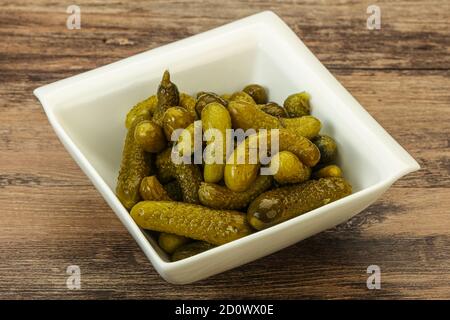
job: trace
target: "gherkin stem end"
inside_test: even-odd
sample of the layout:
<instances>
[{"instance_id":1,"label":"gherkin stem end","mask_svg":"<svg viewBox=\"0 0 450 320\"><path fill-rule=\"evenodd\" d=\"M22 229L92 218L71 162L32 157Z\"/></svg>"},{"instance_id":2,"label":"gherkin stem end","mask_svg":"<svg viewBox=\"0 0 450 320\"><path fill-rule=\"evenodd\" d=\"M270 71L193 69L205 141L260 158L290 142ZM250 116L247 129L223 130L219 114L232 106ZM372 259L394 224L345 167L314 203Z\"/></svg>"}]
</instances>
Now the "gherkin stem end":
<instances>
[{"instance_id":1,"label":"gherkin stem end","mask_svg":"<svg viewBox=\"0 0 450 320\"><path fill-rule=\"evenodd\" d=\"M162 82L164 84L168 85L170 82L170 74L168 70L165 70L163 75L161 83Z\"/></svg>"}]
</instances>

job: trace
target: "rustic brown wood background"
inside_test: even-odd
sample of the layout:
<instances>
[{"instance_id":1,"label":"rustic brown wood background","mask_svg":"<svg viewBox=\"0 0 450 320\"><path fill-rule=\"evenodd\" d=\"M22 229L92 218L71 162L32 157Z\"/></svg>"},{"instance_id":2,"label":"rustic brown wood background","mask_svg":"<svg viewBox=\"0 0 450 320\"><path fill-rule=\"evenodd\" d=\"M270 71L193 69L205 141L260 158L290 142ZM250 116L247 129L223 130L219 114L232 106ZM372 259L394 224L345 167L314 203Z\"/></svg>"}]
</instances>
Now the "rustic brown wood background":
<instances>
[{"instance_id":1,"label":"rustic brown wood background","mask_svg":"<svg viewBox=\"0 0 450 320\"><path fill-rule=\"evenodd\" d=\"M200 298L274 298L281 299L316 298L450 298L450 2L438 0L422 1L257 1L169 1L104 1L88 0L66 1L2 1L0 9L0 298ZM32 91L37 87L215 27L260 11L271 9L284 19L328 68L387 130L420 162L422 169L400 180L376 203L350 221L265 258L191 285L177 286L166 283L156 272L109 207L59 142ZM80 265L82 276L81 291L68 291L65 284L67 265ZM381 30L370 31L366 28L367 8L372 2L380 6L382 15ZM67 6L74 3L81 7L82 30L66 30ZM382 290L368 290L366 268L372 264L380 265L382 273Z\"/></svg>"}]
</instances>

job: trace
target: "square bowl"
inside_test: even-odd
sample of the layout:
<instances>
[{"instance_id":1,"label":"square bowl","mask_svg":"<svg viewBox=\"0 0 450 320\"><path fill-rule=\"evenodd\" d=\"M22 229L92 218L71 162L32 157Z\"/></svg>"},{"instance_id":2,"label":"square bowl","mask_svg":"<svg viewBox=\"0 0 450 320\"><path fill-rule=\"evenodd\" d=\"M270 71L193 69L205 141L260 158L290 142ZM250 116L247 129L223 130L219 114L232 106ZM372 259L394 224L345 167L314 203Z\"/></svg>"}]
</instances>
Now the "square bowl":
<instances>
[{"instance_id":1,"label":"square bowl","mask_svg":"<svg viewBox=\"0 0 450 320\"><path fill-rule=\"evenodd\" d=\"M117 215L161 276L169 282L180 284L193 282L238 266L272 253L349 219L371 204L398 179L408 173L419 169L418 163L383 129L327 70L307 48L289 27L274 13L267 11L237 21L201 34L154 49L88 72L38 88L34 92L42 104L50 122L62 143ZM269 89L270 100L280 102L291 93L305 90L311 94L312 114L323 122L322 132L333 136L338 143L339 152L338 163L353 186L354 194L272 227L183 260L172 263L154 240L139 228L117 198L114 192L121 159L121 155L125 134L124 119L131 106L155 93L162 71L169 68L173 79L181 91L193 94L199 90L227 93L239 90L248 83L259 83Z\"/></svg>"}]
</instances>

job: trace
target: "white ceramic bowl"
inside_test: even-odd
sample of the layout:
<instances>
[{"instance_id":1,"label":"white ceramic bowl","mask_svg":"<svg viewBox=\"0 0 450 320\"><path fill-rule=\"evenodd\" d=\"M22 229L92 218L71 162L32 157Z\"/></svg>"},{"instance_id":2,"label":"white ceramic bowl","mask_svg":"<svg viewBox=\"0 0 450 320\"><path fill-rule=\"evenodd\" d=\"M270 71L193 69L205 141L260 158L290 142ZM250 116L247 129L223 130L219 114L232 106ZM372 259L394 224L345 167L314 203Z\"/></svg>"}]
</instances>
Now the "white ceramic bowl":
<instances>
[{"instance_id":1,"label":"white ceramic bowl","mask_svg":"<svg viewBox=\"0 0 450 320\"><path fill-rule=\"evenodd\" d=\"M271 12L262 12L207 32L148 51L103 67L38 88L34 92L42 104L50 122L63 144L108 203L163 278L172 283L190 283L241 265L277 251L349 219L371 204L398 179L408 173L419 169L418 163L383 129L326 69L281 19ZM259 83L269 88L270 99L282 103L284 98L291 93L306 90L312 95L312 113L323 121L323 132L332 135L338 142L340 164L354 191L352 195L275 226L178 262L171 262L154 241L139 228L114 194L125 134L124 119L127 112L135 103L155 93L162 73L164 69L169 69L173 80L183 92L193 93L203 90L225 93L236 91L249 83Z\"/></svg>"}]
</instances>

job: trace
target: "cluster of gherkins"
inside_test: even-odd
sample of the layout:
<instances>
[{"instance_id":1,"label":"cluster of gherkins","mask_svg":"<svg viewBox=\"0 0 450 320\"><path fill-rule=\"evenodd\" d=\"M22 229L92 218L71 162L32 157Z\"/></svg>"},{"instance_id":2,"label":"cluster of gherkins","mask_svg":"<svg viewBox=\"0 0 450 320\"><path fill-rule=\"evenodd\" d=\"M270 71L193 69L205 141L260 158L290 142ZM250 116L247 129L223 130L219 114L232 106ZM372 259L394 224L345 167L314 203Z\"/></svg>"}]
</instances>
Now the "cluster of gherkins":
<instances>
[{"instance_id":1,"label":"cluster of gherkins","mask_svg":"<svg viewBox=\"0 0 450 320\"><path fill-rule=\"evenodd\" d=\"M195 97L179 92L177 86L171 82L169 72L165 71L156 94L134 106L127 114L125 125L128 130L116 190L117 196L139 226L145 229L158 232L158 241L161 248L171 256L174 262L287 220L341 198L351 193L351 186L342 176L342 170L334 163L337 155L337 144L331 137L319 134L322 122L310 115L309 95L304 92L289 95L282 106L269 100L265 89L260 85L252 84L235 93L219 95L211 92L199 92ZM247 137L222 163L176 164L171 159L171 152L177 152L188 158L194 150L194 124L195 120L201 120L203 130L216 129L224 133L228 129L255 129L256 133ZM272 134L277 134L280 152L272 155L267 169L276 168L270 175L260 175L260 164L238 163L235 156L241 151L247 154L252 143L264 139L270 144ZM171 142L172 133L177 129L184 129L176 142ZM280 129L276 133L259 129ZM200 143L201 152L205 146Z\"/></svg>"}]
</instances>

